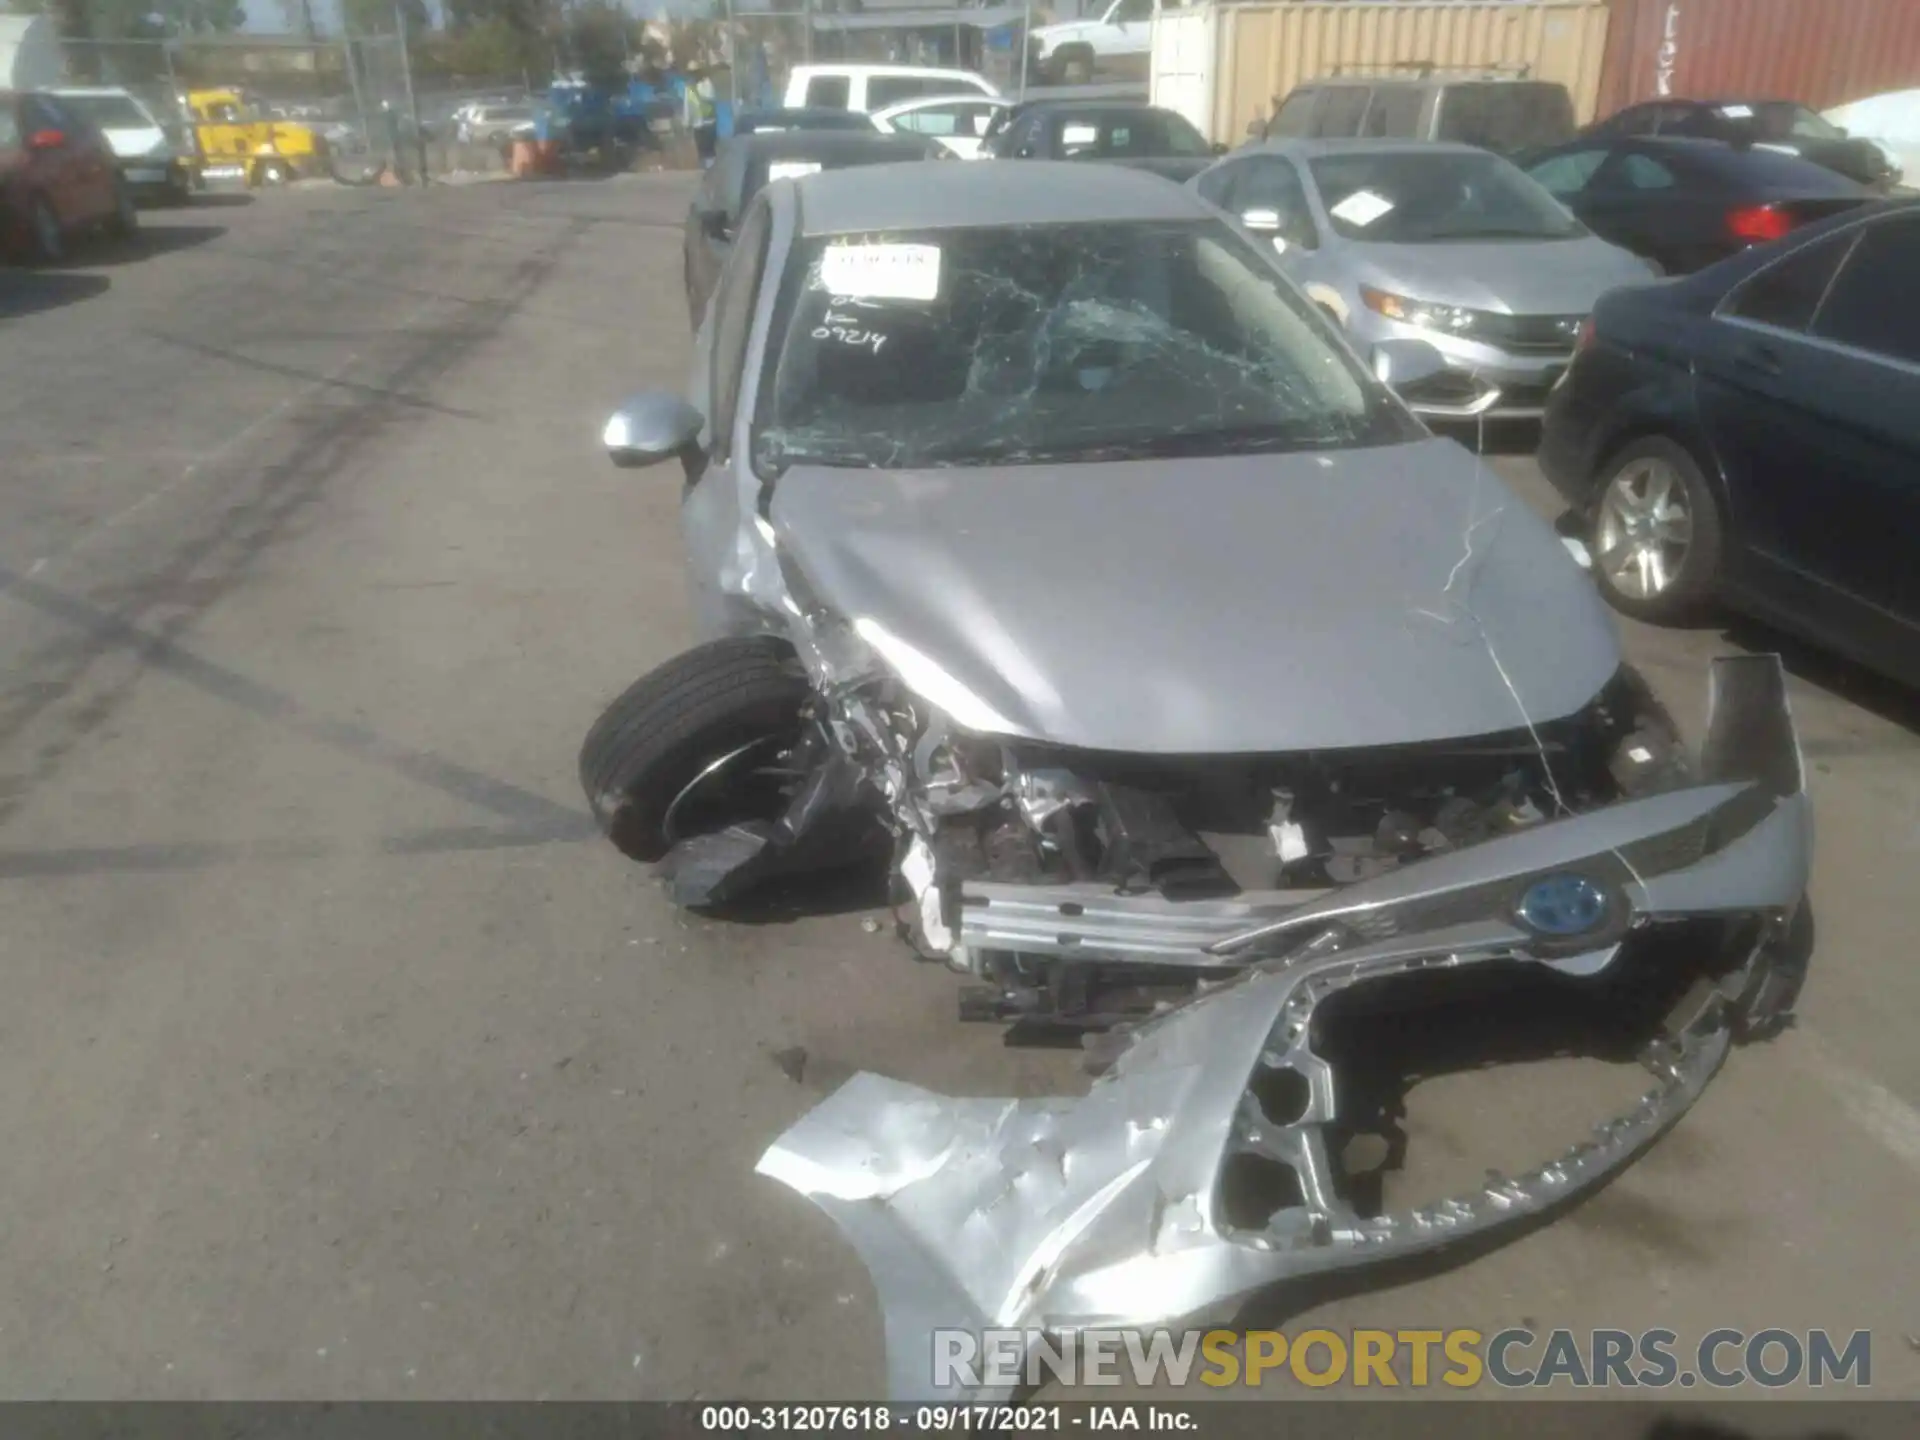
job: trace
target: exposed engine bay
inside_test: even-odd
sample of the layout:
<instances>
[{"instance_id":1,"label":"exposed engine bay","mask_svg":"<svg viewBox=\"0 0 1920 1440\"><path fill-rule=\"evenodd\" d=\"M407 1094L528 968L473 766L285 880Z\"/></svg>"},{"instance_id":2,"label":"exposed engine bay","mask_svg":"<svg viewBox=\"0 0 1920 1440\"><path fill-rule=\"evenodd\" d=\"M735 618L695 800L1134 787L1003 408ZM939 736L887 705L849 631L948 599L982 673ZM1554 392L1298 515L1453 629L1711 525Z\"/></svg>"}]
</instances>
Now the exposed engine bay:
<instances>
[{"instance_id":1,"label":"exposed engine bay","mask_svg":"<svg viewBox=\"0 0 1920 1440\"><path fill-rule=\"evenodd\" d=\"M978 981L960 996L962 1018L1012 1022L1014 1040L1097 1031L1181 999L1198 980L1239 970L1264 949L1253 930L1342 891L1543 823L1688 784L1692 765L1670 719L1635 672L1625 668L1589 708L1560 722L1464 741L1273 756L1179 757L1108 755L964 733L885 672L855 684L822 685L786 760L803 778L784 816L685 839L662 862L678 904L723 907L771 878L845 860L849 820L867 812L891 834L894 908L900 934L922 958L941 961Z\"/></svg>"}]
</instances>

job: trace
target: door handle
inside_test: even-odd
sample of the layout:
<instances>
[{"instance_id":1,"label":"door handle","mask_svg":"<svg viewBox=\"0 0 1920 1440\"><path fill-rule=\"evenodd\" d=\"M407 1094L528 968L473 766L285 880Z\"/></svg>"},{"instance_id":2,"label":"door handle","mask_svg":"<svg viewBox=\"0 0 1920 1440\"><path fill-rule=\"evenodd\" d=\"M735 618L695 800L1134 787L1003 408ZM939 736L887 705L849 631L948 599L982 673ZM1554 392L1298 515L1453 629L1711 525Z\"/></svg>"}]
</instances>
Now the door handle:
<instances>
[{"instance_id":1,"label":"door handle","mask_svg":"<svg viewBox=\"0 0 1920 1440\"><path fill-rule=\"evenodd\" d=\"M1735 363L1740 367L1771 378L1782 374L1783 366L1779 352L1771 345L1763 342L1754 342L1742 347L1736 354Z\"/></svg>"}]
</instances>

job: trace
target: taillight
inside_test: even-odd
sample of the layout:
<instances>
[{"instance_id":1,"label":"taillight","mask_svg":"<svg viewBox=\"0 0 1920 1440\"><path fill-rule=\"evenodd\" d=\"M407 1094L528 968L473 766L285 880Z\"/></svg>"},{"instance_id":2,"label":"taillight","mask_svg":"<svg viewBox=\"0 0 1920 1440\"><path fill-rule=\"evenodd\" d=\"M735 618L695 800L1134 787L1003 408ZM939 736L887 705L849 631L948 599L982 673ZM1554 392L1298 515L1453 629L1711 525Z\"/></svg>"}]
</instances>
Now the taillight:
<instances>
[{"instance_id":1,"label":"taillight","mask_svg":"<svg viewBox=\"0 0 1920 1440\"><path fill-rule=\"evenodd\" d=\"M1735 238L1750 242L1765 242L1782 238L1794 228L1794 221L1787 213L1772 205L1736 209L1727 216L1728 229Z\"/></svg>"},{"instance_id":2,"label":"taillight","mask_svg":"<svg viewBox=\"0 0 1920 1440\"><path fill-rule=\"evenodd\" d=\"M1588 315L1580 321L1576 334L1573 353L1579 354L1591 346L1595 338L1595 324L1592 316Z\"/></svg>"}]
</instances>

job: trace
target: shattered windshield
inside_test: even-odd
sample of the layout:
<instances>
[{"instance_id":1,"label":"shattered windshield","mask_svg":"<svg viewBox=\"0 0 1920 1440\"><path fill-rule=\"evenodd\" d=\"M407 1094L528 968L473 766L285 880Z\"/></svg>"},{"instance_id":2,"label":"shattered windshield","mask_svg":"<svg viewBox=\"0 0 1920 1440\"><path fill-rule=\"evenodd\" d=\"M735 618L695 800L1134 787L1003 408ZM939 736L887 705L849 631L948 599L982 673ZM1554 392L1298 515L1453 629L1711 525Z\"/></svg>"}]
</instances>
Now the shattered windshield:
<instances>
[{"instance_id":1,"label":"shattered windshield","mask_svg":"<svg viewBox=\"0 0 1920 1440\"><path fill-rule=\"evenodd\" d=\"M1280 274L1225 225L1209 221L1037 225L835 237L804 242L791 265L769 346L772 362L760 407L755 459L768 471L797 463L899 468L1287 451L1392 443L1420 435L1419 426L1360 368Z\"/></svg>"},{"instance_id":2,"label":"shattered windshield","mask_svg":"<svg viewBox=\"0 0 1920 1440\"><path fill-rule=\"evenodd\" d=\"M1553 197L1509 162L1487 153L1392 151L1328 155L1311 161L1309 166L1335 232L1349 241L1403 244L1505 239L1554 240L1575 238L1587 232Z\"/></svg>"}]
</instances>

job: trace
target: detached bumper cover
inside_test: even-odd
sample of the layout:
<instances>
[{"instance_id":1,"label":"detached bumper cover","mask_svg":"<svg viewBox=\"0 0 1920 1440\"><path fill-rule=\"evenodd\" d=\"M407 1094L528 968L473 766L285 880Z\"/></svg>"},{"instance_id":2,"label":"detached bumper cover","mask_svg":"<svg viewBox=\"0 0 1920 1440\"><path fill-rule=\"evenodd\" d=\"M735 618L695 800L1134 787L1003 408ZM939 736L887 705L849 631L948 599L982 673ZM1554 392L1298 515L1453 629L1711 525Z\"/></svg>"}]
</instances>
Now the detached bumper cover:
<instances>
[{"instance_id":1,"label":"detached bumper cover","mask_svg":"<svg viewBox=\"0 0 1920 1440\"><path fill-rule=\"evenodd\" d=\"M1227 1318L1247 1295L1282 1280L1435 1248L1554 1205L1621 1168L1693 1104L1725 1057L1737 1029L1782 1006L1785 931L1801 902L1811 859L1811 816L1777 660L1761 657L1716 662L1711 725L1695 787L1635 800L1425 862L1323 897L1228 936L1184 936L1247 964L1234 978L1132 1031L1116 1064L1082 1099L953 1099L871 1074L858 1075L775 1142L757 1168L813 1199L841 1228L871 1271L884 1310L890 1392L895 1399L941 1398L933 1383L933 1330L1019 1327L1052 1333ZM1326 1133L1337 1118L1333 1070L1313 1048L1315 1008L1347 987L1435 969L1549 966L1575 976L1601 973L1645 929L1705 917L1733 920L1743 953L1700 957L1699 977L1640 1056L1653 1081L1635 1106L1536 1168L1400 1214L1360 1216L1338 1194ZM1518 918L1516 902L1541 876L1581 875L1609 895L1608 915L1580 940L1545 938ZM1292 1172L1286 1203L1248 1213L1229 1193L1248 1165ZM1273 1114L1277 1092L1291 1095L1292 1114ZM1001 1390L948 1397L999 1399Z\"/></svg>"}]
</instances>

